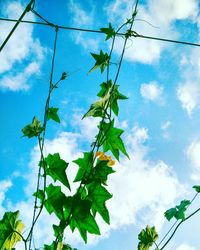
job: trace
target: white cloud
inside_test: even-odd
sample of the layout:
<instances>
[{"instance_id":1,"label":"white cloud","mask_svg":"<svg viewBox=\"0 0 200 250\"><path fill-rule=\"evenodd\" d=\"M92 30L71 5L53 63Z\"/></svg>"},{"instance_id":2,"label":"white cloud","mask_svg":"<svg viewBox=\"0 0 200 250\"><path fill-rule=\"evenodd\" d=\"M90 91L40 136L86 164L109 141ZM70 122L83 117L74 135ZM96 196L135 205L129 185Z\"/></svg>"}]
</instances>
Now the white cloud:
<instances>
[{"instance_id":1,"label":"white cloud","mask_svg":"<svg viewBox=\"0 0 200 250\"><path fill-rule=\"evenodd\" d=\"M162 96L163 92L163 86L158 84L157 82L152 82L148 83L145 83L141 84L140 91L140 93L144 99L154 102L161 103L163 100Z\"/></svg>"},{"instance_id":2,"label":"white cloud","mask_svg":"<svg viewBox=\"0 0 200 250\"><path fill-rule=\"evenodd\" d=\"M39 72L40 67L44 58L45 49L41 45L38 39L33 38L33 25L28 25L20 24L15 31L1 53L0 58L0 71L3 75L0 79L0 88L9 90L13 91L22 90L26 90L30 88L28 82L31 76ZM18 18L23 11L24 7L19 3L15 2L11 2L6 6L4 6L4 16L11 18ZM0 35L0 43L2 43L13 26L13 23L5 22L1 22L0 25L1 34ZM34 20L34 15L28 12L26 19ZM20 73L16 72L16 68L20 68Z\"/></svg>"},{"instance_id":3,"label":"white cloud","mask_svg":"<svg viewBox=\"0 0 200 250\"><path fill-rule=\"evenodd\" d=\"M197 108L200 104L200 90L199 83L197 82L186 82L186 83L179 85L177 89L177 96L181 103L183 108L184 109L186 110L188 115L191 116L195 108Z\"/></svg>"},{"instance_id":4,"label":"white cloud","mask_svg":"<svg viewBox=\"0 0 200 250\"><path fill-rule=\"evenodd\" d=\"M176 250L195 250L195 248L191 246L190 246L187 244L181 244L179 247L178 246Z\"/></svg>"},{"instance_id":5,"label":"white cloud","mask_svg":"<svg viewBox=\"0 0 200 250\"><path fill-rule=\"evenodd\" d=\"M138 12L137 19L145 20L156 26L160 27L157 28L150 26L146 23L141 21L135 21L133 29L140 34L149 36L162 37L177 39L180 35L175 30L173 24L176 20L180 20L188 18L194 21L197 16L198 10L198 0L186 0L182 1L178 0L169 0L167 1L163 0L159 1L153 0L149 0L146 5L139 4L138 8ZM161 54L163 50L168 49L170 45L166 43L150 40L138 38L132 38L130 44L126 50L125 56L126 60L140 62L150 64L159 60ZM109 5L105 7L109 21L119 25L126 21L126 18L131 16L131 12L133 11L133 5L131 1L125 0L119 0L115 1L112 1ZM123 39L118 39L115 49L115 51L117 54L121 53L122 43L123 45Z\"/></svg>"},{"instance_id":6,"label":"white cloud","mask_svg":"<svg viewBox=\"0 0 200 250\"><path fill-rule=\"evenodd\" d=\"M199 158L200 154L200 141L198 140L194 140L188 147L186 153L187 156L190 162L192 170L192 178L196 180L198 180L200 176L200 156Z\"/></svg>"}]
</instances>

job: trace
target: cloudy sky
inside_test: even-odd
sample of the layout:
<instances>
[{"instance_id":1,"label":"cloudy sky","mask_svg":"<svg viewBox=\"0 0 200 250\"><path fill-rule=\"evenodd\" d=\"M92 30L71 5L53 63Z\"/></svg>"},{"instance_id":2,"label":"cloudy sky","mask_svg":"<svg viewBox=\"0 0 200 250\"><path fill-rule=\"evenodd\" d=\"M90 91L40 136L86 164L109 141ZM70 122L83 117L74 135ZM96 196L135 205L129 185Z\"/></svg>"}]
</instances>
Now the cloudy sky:
<instances>
[{"instance_id":1,"label":"cloudy sky","mask_svg":"<svg viewBox=\"0 0 200 250\"><path fill-rule=\"evenodd\" d=\"M120 114L116 124L125 130L124 139L131 160L121 157L119 162L113 167L116 171L109 180L108 187L114 197L107 203L110 213L112 225L108 226L98 217L102 235L98 237L90 236L88 245L84 244L76 231L73 235L69 232L66 233L66 240L79 250L137 250L137 235L146 224L155 225L161 236L166 233L171 224L164 219L163 212L185 199L192 199L194 192L191 187L200 183L200 48L137 38L133 38L128 41L123 65L118 82L122 93L130 98L120 105ZM0 218L6 210L20 210L22 219L28 229L31 220L32 194L35 190L35 182L39 153L36 141L22 138L21 129L32 120L34 115L42 119L45 99L47 94L53 43L55 32L51 27L35 26L28 24L21 24L0 55L0 112L1 122L0 145ZM45 150L47 154L58 152L69 164L69 178L73 181L77 168L72 161L81 156L82 150L88 150L97 130L98 120L88 118L81 120L91 103L95 101L100 85L105 79L105 75L98 72L87 74L94 62L89 52L97 53L101 49L108 52L110 45L102 34L88 33L74 31L60 30L58 36L58 44L56 60L55 80L65 71L69 74L68 79L61 84L52 97L52 105L58 107L61 120L60 125L49 121ZM198 0L140 0L138 8L138 13L133 30L140 34L200 43L200 8ZM84 0L36 1L35 9L50 21L60 25L96 29L107 27L109 22L116 28L130 16L135 1L125 0L104 0L100 1ZM183 225L167 249L184 250L200 250L200 241L197 233L200 216L196 217ZM44 239L47 244L52 238L51 224L57 220L44 212L38 224L34 238L36 246L40 246ZM0 0L0 17L18 18L27 2L22 0ZM0 45L14 24L0 21ZM123 40L118 38L114 50L114 60L118 62ZM24 19L28 20L39 20L30 12ZM200 201L197 197L193 209L197 207Z\"/></svg>"}]
</instances>

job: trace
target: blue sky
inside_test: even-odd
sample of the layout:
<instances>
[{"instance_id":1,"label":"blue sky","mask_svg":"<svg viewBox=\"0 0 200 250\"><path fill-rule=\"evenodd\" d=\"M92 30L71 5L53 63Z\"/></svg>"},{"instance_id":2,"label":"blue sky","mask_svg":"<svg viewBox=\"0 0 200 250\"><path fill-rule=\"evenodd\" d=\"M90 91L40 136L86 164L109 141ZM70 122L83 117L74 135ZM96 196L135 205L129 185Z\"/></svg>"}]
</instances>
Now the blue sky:
<instances>
[{"instance_id":1,"label":"blue sky","mask_svg":"<svg viewBox=\"0 0 200 250\"><path fill-rule=\"evenodd\" d=\"M122 93L128 96L128 100L121 103L118 125L125 130L124 139L131 160L126 159L122 156L120 162L114 168L117 172L111 177L108 185L113 197L108 203L111 219L110 228L98 218L102 233L101 237L89 236L89 244L85 245L78 234L66 234L66 240L79 249L84 250L137 249L137 234L146 224L155 225L162 236L170 226L164 218L163 214L165 210L177 204L181 199L193 197L194 193L191 187L199 184L200 174L200 83L200 49L192 47L136 38L132 38L128 43L122 68L118 82ZM54 32L53 28L21 24L0 55L0 112L1 122L0 145L0 217L7 210L20 210L25 225L29 225L31 217L32 195L34 191L39 152L35 141L22 138L21 129L32 120L34 115L42 119L44 103L48 87ZM71 161L80 156L83 150L87 150L94 137L98 121L89 118L81 120L82 116L95 99L101 83L105 78L104 74L100 75L98 71L87 75L94 62L89 52L97 53L101 49L108 51L110 46L102 34L91 34L74 31L59 30L56 60L55 80L65 71L69 73L68 79L61 84L52 97L52 106L58 106L61 120L59 125L49 121L46 146L46 153L59 153L70 165L70 177L72 181L77 168ZM140 0L138 8L138 15L133 29L140 34L162 37L199 43L200 28L199 5L198 0L150 0L144 1ZM134 2L128 0L98 1L61 0L57 1L49 0L47 1L36 1L35 9L50 21L62 25L95 29L107 26L110 21L116 29L130 15ZM179 230L168 249L185 250L200 250L200 242L197 235L190 233L199 230L198 224L198 215ZM51 240L51 224L56 220L44 212L37 226L35 238L36 244L40 244L44 238L47 242ZM2 17L18 18L27 1L0 1L0 13ZM0 26L0 44L14 24L1 21ZM114 50L114 60L118 60L123 40L118 38ZM34 15L29 13L25 19L38 20ZM198 207L198 198L193 208Z\"/></svg>"}]
</instances>

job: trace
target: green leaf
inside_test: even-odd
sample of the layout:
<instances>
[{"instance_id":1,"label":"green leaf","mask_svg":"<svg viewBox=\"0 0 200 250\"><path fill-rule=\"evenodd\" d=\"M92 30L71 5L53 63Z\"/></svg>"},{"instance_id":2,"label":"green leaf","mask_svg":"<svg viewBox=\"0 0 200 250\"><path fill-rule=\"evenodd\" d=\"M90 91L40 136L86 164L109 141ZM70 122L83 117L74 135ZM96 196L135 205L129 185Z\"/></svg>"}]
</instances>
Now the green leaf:
<instances>
[{"instance_id":1,"label":"green leaf","mask_svg":"<svg viewBox=\"0 0 200 250\"><path fill-rule=\"evenodd\" d=\"M54 240L53 243L50 245L46 245L45 243L44 248L44 250L76 250L78 249L73 249L70 245L66 244L61 243L63 242L58 242L57 246L56 247L56 243Z\"/></svg>"},{"instance_id":2,"label":"green leaf","mask_svg":"<svg viewBox=\"0 0 200 250\"><path fill-rule=\"evenodd\" d=\"M102 98L101 98L98 100L93 104L91 106L88 112L84 115L82 119L86 117L92 116L95 117L103 117L105 113L105 107L110 97L110 93L109 92Z\"/></svg>"},{"instance_id":3,"label":"green leaf","mask_svg":"<svg viewBox=\"0 0 200 250\"><path fill-rule=\"evenodd\" d=\"M24 225L21 220L18 219L19 215L19 211L15 211L17 212L6 212L3 217L1 221L0 219L0 249L5 250L11 250L17 242L21 240L21 238L19 234L22 234L22 231L24 227Z\"/></svg>"},{"instance_id":4,"label":"green leaf","mask_svg":"<svg viewBox=\"0 0 200 250\"><path fill-rule=\"evenodd\" d=\"M100 92L96 95L103 98L105 96L109 93L110 103L111 108L115 114L116 115L118 116L119 109L118 104L118 100L123 100L128 99L125 95L121 94L118 89L119 87L119 85L115 85L113 89L113 85L112 80L107 81L109 82L104 82L100 85L101 87L101 88Z\"/></svg>"},{"instance_id":5,"label":"green leaf","mask_svg":"<svg viewBox=\"0 0 200 250\"><path fill-rule=\"evenodd\" d=\"M120 137L124 131L121 129L115 128L114 125L114 119L110 122L112 123L101 122L101 123L99 127L102 131L103 132L102 134L103 139L105 137L103 144L103 148L104 152L107 152L109 149L118 161L119 159L119 150L129 158L128 153L127 153L123 142L121 138ZM102 138L100 138L100 142L101 140Z\"/></svg>"},{"instance_id":6,"label":"green leaf","mask_svg":"<svg viewBox=\"0 0 200 250\"><path fill-rule=\"evenodd\" d=\"M177 214L177 209L175 208L171 208L167 210L164 214L167 220L170 221L174 216L175 218L176 212Z\"/></svg>"},{"instance_id":7,"label":"green leaf","mask_svg":"<svg viewBox=\"0 0 200 250\"><path fill-rule=\"evenodd\" d=\"M181 201L180 205L176 206L177 210L177 215L176 213L175 217L178 221L179 219L184 220L185 218L185 212L189 204L190 206L191 202L188 200L184 200L182 201Z\"/></svg>"},{"instance_id":8,"label":"green leaf","mask_svg":"<svg viewBox=\"0 0 200 250\"><path fill-rule=\"evenodd\" d=\"M63 207L66 201L67 197L62 193L61 188L60 186L54 186L51 184L45 189L46 195L47 193L47 198L44 202L44 205L49 213L50 214L55 213L55 214L60 220L64 219L64 216Z\"/></svg>"},{"instance_id":9,"label":"green leaf","mask_svg":"<svg viewBox=\"0 0 200 250\"><path fill-rule=\"evenodd\" d=\"M101 28L100 30L104 33L106 34L106 39L104 40L107 40L111 38L115 35L115 31L111 24L112 23L109 23L109 27L107 28Z\"/></svg>"},{"instance_id":10,"label":"green leaf","mask_svg":"<svg viewBox=\"0 0 200 250\"><path fill-rule=\"evenodd\" d=\"M88 74L89 73L91 73L92 72L98 68L100 68L101 72L102 73L109 64L110 57L109 56L106 52L105 54L101 49L100 54L97 54L91 53L92 57L94 58L96 62L93 68L89 70Z\"/></svg>"},{"instance_id":11,"label":"green leaf","mask_svg":"<svg viewBox=\"0 0 200 250\"><path fill-rule=\"evenodd\" d=\"M92 209L95 215L96 211L97 212L101 215L105 222L108 224L110 223L109 213L107 208L106 207L105 202L113 197L112 196L100 183L93 182L92 184L87 185L88 191L88 198L92 203Z\"/></svg>"},{"instance_id":12,"label":"green leaf","mask_svg":"<svg viewBox=\"0 0 200 250\"><path fill-rule=\"evenodd\" d=\"M170 221L173 217L177 219L177 220L181 219L179 220L184 220L185 218L185 212L187 208L191 203L189 200L185 200L181 201L180 205L177 205L176 207L168 209L164 214L167 220Z\"/></svg>"},{"instance_id":13,"label":"green leaf","mask_svg":"<svg viewBox=\"0 0 200 250\"><path fill-rule=\"evenodd\" d=\"M200 193L200 186L196 185L194 186L193 187L197 193Z\"/></svg>"},{"instance_id":14,"label":"green leaf","mask_svg":"<svg viewBox=\"0 0 200 250\"><path fill-rule=\"evenodd\" d=\"M75 227L79 230L81 236L85 242L86 244L87 240L87 232L94 234L100 235L100 231L98 226L95 220L90 211L91 207L91 202L87 200L81 200L80 197L76 197L76 198L73 205L74 205L74 209L72 211L72 217L70 222L70 226L72 230L73 231Z\"/></svg>"},{"instance_id":15,"label":"green leaf","mask_svg":"<svg viewBox=\"0 0 200 250\"><path fill-rule=\"evenodd\" d=\"M141 229L143 230L139 233L138 238L139 239L138 250L149 250L149 249L158 238L158 235L155 229L155 227L151 227L147 225L145 229Z\"/></svg>"},{"instance_id":16,"label":"green leaf","mask_svg":"<svg viewBox=\"0 0 200 250\"><path fill-rule=\"evenodd\" d=\"M62 227L58 226L53 224L54 236L59 240L57 241L62 241L63 237L63 231L64 231Z\"/></svg>"},{"instance_id":17,"label":"green leaf","mask_svg":"<svg viewBox=\"0 0 200 250\"><path fill-rule=\"evenodd\" d=\"M58 108L50 107L48 111L47 118L48 120L51 119L55 121L56 122L60 123L60 119L57 113L58 112Z\"/></svg>"},{"instance_id":18,"label":"green leaf","mask_svg":"<svg viewBox=\"0 0 200 250\"><path fill-rule=\"evenodd\" d=\"M84 152L84 157L82 158L77 158L79 159L72 161L75 163L79 166L79 169L76 176L74 180L74 182L82 181L83 185L87 180L91 172L91 170L93 166L93 153L89 152Z\"/></svg>"},{"instance_id":19,"label":"green leaf","mask_svg":"<svg viewBox=\"0 0 200 250\"><path fill-rule=\"evenodd\" d=\"M107 161L97 161L97 163L94 169L92 176L93 180L95 180L99 181L104 184L105 184L108 178L108 175L116 172L113 169L107 165Z\"/></svg>"},{"instance_id":20,"label":"green leaf","mask_svg":"<svg viewBox=\"0 0 200 250\"><path fill-rule=\"evenodd\" d=\"M38 191L33 194L33 196L37 197L41 202L44 200L45 196L45 194L43 190L39 189Z\"/></svg>"},{"instance_id":21,"label":"green leaf","mask_svg":"<svg viewBox=\"0 0 200 250\"><path fill-rule=\"evenodd\" d=\"M22 129L22 133L25 134L23 135L29 138L35 137L39 135L40 135L43 130L43 127L41 125L39 120L34 116L34 117L31 124L30 124L26 126Z\"/></svg>"},{"instance_id":22,"label":"green leaf","mask_svg":"<svg viewBox=\"0 0 200 250\"><path fill-rule=\"evenodd\" d=\"M45 159L45 160L47 164L46 170L46 174L52 177L54 181L59 181L62 183L70 190L70 185L66 174L66 170L68 166L68 162L67 164L62 158L61 160L59 153L54 153L56 154L49 154Z\"/></svg>"}]
</instances>

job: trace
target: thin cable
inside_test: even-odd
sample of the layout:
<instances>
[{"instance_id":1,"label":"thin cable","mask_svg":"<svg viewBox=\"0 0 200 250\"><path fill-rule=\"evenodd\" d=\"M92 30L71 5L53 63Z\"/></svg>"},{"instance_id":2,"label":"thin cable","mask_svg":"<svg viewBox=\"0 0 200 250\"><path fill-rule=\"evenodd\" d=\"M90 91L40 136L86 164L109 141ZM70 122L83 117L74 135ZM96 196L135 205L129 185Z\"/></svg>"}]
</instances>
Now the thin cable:
<instances>
[{"instance_id":1,"label":"thin cable","mask_svg":"<svg viewBox=\"0 0 200 250\"><path fill-rule=\"evenodd\" d=\"M19 24L22 20L23 18L26 14L28 12L31 10L31 7L34 1L35 0L31 0L28 5L27 5L25 9L18 20L17 19L16 23L6 38L3 42L0 48L0 52L1 52L9 40L10 38L13 34Z\"/></svg>"},{"instance_id":2,"label":"thin cable","mask_svg":"<svg viewBox=\"0 0 200 250\"><path fill-rule=\"evenodd\" d=\"M22 23L38 25L48 26L53 27L51 26L55 27L57 26L59 29L70 30L85 32L96 33L104 34L105 33L99 30L89 29L65 26L61 25L55 25L55 24L48 22L49 23L43 22L33 21L23 20L19 21L21 22ZM141 38L153 40L155 40L167 42L180 44L192 46L200 47L200 44L196 43L187 42L185 41L181 41L170 39L163 38L150 36L142 35L135 32L133 33L135 34L130 35L130 37ZM14 19L2 18L0 18L0 21L16 22L19 20ZM124 36L126 34L122 33L116 33L116 35Z\"/></svg>"}]
</instances>

